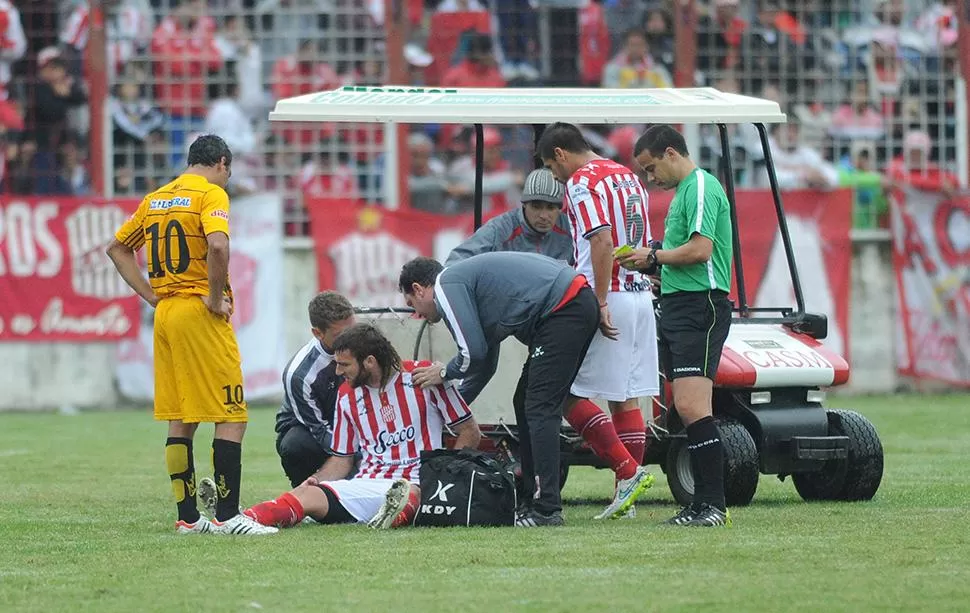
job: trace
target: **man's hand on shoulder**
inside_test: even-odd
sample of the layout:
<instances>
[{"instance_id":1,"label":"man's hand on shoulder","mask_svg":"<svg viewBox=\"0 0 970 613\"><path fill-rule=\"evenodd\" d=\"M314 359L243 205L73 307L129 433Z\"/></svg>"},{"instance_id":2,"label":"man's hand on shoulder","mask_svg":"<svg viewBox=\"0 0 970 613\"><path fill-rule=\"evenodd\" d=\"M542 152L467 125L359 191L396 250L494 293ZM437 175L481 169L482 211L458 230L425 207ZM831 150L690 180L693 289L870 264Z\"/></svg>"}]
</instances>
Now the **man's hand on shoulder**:
<instances>
[{"instance_id":1,"label":"man's hand on shoulder","mask_svg":"<svg viewBox=\"0 0 970 613\"><path fill-rule=\"evenodd\" d=\"M445 366L439 362L435 362L428 366L415 368L412 372L412 380L414 384L422 389L426 389L434 386L444 384L444 379L441 374Z\"/></svg>"}]
</instances>

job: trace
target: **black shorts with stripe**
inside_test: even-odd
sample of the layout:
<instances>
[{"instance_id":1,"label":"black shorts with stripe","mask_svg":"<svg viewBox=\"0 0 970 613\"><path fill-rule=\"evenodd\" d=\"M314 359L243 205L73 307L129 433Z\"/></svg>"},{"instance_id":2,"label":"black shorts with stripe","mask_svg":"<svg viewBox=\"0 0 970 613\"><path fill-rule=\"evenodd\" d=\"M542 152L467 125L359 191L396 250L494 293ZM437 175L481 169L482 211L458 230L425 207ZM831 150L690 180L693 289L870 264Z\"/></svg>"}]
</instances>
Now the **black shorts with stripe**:
<instances>
[{"instance_id":1,"label":"black shorts with stripe","mask_svg":"<svg viewBox=\"0 0 970 613\"><path fill-rule=\"evenodd\" d=\"M724 344L731 324L732 306L725 291L712 290L697 292L676 292L661 296L658 332L660 344L660 361L668 380L692 376L704 376L714 381Z\"/></svg>"}]
</instances>

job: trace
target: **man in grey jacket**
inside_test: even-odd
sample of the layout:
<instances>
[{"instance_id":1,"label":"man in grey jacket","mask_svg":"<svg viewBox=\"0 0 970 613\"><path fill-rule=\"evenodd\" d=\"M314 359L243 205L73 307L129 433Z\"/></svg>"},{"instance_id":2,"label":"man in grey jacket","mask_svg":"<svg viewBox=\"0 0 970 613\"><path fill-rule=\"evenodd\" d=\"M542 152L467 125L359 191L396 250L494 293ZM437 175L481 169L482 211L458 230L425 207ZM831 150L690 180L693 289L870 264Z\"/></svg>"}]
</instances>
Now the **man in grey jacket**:
<instances>
[{"instance_id":1,"label":"man in grey jacket","mask_svg":"<svg viewBox=\"0 0 970 613\"><path fill-rule=\"evenodd\" d=\"M522 196L522 207L506 212L491 219L452 251L445 262L446 267L474 255L497 251L513 251L539 253L572 264L575 260L568 219L562 212L564 197L564 186L557 181L550 170L543 168L532 171L525 180Z\"/></svg>"},{"instance_id":2,"label":"man in grey jacket","mask_svg":"<svg viewBox=\"0 0 970 613\"><path fill-rule=\"evenodd\" d=\"M437 364L414 371L414 382L425 388L449 379L462 379L461 394L470 405L495 373L501 342L511 335L527 346L529 355L513 397L521 444L520 454L525 487L533 492L531 508L517 515L516 525L526 527L563 525L560 491L560 458L559 437L564 400L593 337L599 330L599 305L585 277L565 263L532 253L496 252L472 256L445 269L435 258L418 257L403 266L398 284L409 306L431 323L444 320L460 351L447 365ZM623 515L645 488L632 487L615 512L616 516Z\"/></svg>"}]
</instances>

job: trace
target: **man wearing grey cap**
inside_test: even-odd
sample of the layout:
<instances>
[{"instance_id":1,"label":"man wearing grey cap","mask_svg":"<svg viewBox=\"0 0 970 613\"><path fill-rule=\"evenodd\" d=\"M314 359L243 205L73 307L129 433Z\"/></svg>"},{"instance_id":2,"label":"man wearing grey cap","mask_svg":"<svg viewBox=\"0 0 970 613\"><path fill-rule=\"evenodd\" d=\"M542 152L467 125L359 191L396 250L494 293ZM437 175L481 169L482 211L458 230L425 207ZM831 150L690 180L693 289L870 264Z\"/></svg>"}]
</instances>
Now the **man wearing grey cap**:
<instances>
[{"instance_id":1,"label":"man wearing grey cap","mask_svg":"<svg viewBox=\"0 0 970 613\"><path fill-rule=\"evenodd\" d=\"M538 253L571 264L575 263L573 245L567 218L561 214L564 195L564 186L558 182L549 169L541 168L530 173L525 181L521 198L523 206L493 218L451 252L444 265L448 266L478 254L496 251L512 251Z\"/></svg>"}]
</instances>

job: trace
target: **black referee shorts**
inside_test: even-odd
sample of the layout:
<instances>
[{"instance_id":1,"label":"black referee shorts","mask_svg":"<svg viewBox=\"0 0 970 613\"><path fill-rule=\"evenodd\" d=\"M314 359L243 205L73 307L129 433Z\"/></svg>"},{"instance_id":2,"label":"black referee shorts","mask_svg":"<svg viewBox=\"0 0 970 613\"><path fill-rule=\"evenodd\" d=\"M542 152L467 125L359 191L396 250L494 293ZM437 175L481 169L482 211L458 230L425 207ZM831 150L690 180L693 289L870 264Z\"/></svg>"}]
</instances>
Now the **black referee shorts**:
<instances>
[{"instance_id":1,"label":"black referee shorts","mask_svg":"<svg viewBox=\"0 0 970 613\"><path fill-rule=\"evenodd\" d=\"M714 381L725 341L731 324L732 308L726 292L719 290L696 292L677 292L661 296L660 301L661 312L658 329L660 344L660 362L669 381L682 377L703 376Z\"/></svg>"}]
</instances>

